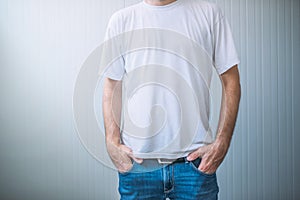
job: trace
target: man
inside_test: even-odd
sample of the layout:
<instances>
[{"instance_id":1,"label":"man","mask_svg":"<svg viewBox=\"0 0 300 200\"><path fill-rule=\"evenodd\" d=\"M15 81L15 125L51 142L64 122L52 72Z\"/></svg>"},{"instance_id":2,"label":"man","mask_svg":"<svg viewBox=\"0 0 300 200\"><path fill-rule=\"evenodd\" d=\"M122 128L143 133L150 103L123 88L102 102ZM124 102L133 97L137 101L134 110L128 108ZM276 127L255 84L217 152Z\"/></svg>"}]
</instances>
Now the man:
<instances>
[{"instance_id":1,"label":"man","mask_svg":"<svg viewBox=\"0 0 300 200\"><path fill-rule=\"evenodd\" d=\"M237 116L240 97L239 73L237 67L239 61L228 23L218 6L209 2L197 0L145 0L140 3L118 11L111 18L107 28L106 39L111 39L117 35L136 30L144 30L140 32L133 32L125 39L119 40L114 46L126 46L130 48L140 41L144 41L150 48L121 51L120 55L105 73L103 108L107 150L119 174L119 191L122 199L126 200L135 199L217 199L219 191L215 172L222 162L229 148ZM221 78L223 88L222 95L222 103L216 137L213 137L208 123L209 115L209 87L212 65ZM160 45L173 48L173 51L165 52L160 49ZM191 66L191 61L200 58L196 69ZM184 54L189 62L185 61L177 54ZM155 32L148 27L163 30ZM190 89L197 94L192 96ZM211 58L211 65L206 61ZM153 44L159 47L153 49ZM166 88L173 92L166 92ZM171 40L173 44L167 44ZM180 106L175 105L179 101ZM164 108L159 109L157 105Z\"/></svg>"}]
</instances>

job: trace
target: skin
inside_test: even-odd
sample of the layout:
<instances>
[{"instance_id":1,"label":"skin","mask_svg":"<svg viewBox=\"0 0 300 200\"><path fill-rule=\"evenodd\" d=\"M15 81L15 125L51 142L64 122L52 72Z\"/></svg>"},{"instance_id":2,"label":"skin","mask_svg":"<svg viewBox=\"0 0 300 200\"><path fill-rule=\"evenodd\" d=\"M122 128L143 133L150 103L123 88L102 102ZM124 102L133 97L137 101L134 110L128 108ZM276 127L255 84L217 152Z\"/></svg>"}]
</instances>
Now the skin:
<instances>
[{"instance_id":1,"label":"skin","mask_svg":"<svg viewBox=\"0 0 300 200\"><path fill-rule=\"evenodd\" d=\"M188 160L191 161L201 157L202 159L201 163L198 169L203 172L209 174L216 172L216 171L224 159L228 151L233 133L238 112L241 92L239 73L237 65L231 68L219 76L222 82L222 101L216 141L211 144L204 146L189 154ZM112 161L116 167L121 172L125 172L130 170L132 166L131 158L138 163L142 163L143 159L134 157L130 148L121 143L120 136L120 127L119 127L121 108L122 82L106 78L104 82L103 101L103 107L104 123L106 135L106 144L107 150ZM145 0L145 2L151 5L160 6L167 5L177 0Z\"/></svg>"}]
</instances>

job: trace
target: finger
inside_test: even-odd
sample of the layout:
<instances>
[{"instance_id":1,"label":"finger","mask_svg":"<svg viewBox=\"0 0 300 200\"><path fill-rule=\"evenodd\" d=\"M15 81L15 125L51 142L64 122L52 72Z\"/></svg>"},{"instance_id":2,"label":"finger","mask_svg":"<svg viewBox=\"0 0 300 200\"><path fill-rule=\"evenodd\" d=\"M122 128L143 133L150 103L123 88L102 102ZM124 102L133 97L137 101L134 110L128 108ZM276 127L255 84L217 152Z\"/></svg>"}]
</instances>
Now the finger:
<instances>
[{"instance_id":1,"label":"finger","mask_svg":"<svg viewBox=\"0 0 300 200\"><path fill-rule=\"evenodd\" d=\"M205 145L207 146L203 146L198 149L199 158L200 156L201 158L205 156L205 155L208 151L210 147L209 145Z\"/></svg>"},{"instance_id":2,"label":"finger","mask_svg":"<svg viewBox=\"0 0 300 200\"><path fill-rule=\"evenodd\" d=\"M132 151L130 151L127 155L130 157L136 162L140 164L144 161L143 160L142 158L138 158L134 156Z\"/></svg>"},{"instance_id":3,"label":"finger","mask_svg":"<svg viewBox=\"0 0 300 200\"><path fill-rule=\"evenodd\" d=\"M129 162L125 162L121 161L120 163L120 167L118 168L121 172L125 172L130 170L132 168L132 164L130 159L129 158L130 161Z\"/></svg>"},{"instance_id":4,"label":"finger","mask_svg":"<svg viewBox=\"0 0 300 200\"><path fill-rule=\"evenodd\" d=\"M131 149L125 145L122 145L121 147L122 151L124 151L127 155L127 156L131 157L134 161L140 164L143 162L143 159L135 157L132 152L132 149Z\"/></svg>"},{"instance_id":5,"label":"finger","mask_svg":"<svg viewBox=\"0 0 300 200\"><path fill-rule=\"evenodd\" d=\"M205 146L203 146L199 148L195 151L193 152L187 157L188 161L192 161L198 158L199 157L203 157L207 151L209 147L209 145Z\"/></svg>"},{"instance_id":6,"label":"finger","mask_svg":"<svg viewBox=\"0 0 300 200\"><path fill-rule=\"evenodd\" d=\"M206 172L213 170L214 166L214 164L211 159L212 158L208 157L204 156L202 159L200 164L198 168L199 168L199 170Z\"/></svg>"},{"instance_id":7,"label":"finger","mask_svg":"<svg viewBox=\"0 0 300 200\"><path fill-rule=\"evenodd\" d=\"M128 147L125 145L121 145L120 148L121 150L127 154L133 153L132 152L132 150Z\"/></svg>"},{"instance_id":8,"label":"finger","mask_svg":"<svg viewBox=\"0 0 300 200\"><path fill-rule=\"evenodd\" d=\"M130 158L127 154L123 153L120 154L116 157L112 158L114 162L115 163L119 166L124 166L132 163L131 159Z\"/></svg>"},{"instance_id":9,"label":"finger","mask_svg":"<svg viewBox=\"0 0 300 200\"><path fill-rule=\"evenodd\" d=\"M188 155L187 159L188 161L192 161L198 158L199 157L199 153L197 149L196 151L193 152Z\"/></svg>"},{"instance_id":10,"label":"finger","mask_svg":"<svg viewBox=\"0 0 300 200\"><path fill-rule=\"evenodd\" d=\"M114 152L114 153L111 157L112 160L119 166L123 166L125 164L131 163L129 164L133 163L132 162L129 156L128 155L131 150L131 149L125 146L126 145L121 145L120 147L119 145L119 150Z\"/></svg>"},{"instance_id":11,"label":"finger","mask_svg":"<svg viewBox=\"0 0 300 200\"><path fill-rule=\"evenodd\" d=\"M144 161L143 160L142 158L138 158L132 155L133 156L130 156L134 161L140 164Z\"/></svg>"},{"instance_id":12,"label":"finger","mask_svg":"<svg viewBox=\"0 0 300 200\"><path fill-rule=\"evenodd\" d=\"M200 164L198 168L200 171L206 172L207 168L208 168L207 165L207 161L206 157L202 157Z\"/></svg>"}]
</instances>

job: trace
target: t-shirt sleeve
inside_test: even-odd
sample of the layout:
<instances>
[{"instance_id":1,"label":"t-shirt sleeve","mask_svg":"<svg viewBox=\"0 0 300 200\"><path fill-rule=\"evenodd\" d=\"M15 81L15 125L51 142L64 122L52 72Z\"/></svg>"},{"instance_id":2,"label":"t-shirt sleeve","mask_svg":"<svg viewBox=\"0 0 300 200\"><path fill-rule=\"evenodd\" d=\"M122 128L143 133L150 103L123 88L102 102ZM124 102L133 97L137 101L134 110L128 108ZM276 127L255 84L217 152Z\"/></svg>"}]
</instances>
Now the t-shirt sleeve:
<instances>
[{"instance_id":1,"label":"t-shirt sleeve","mask_svg":"<svg viewBox=\"0 0 300 200\"><path fill-rule=\"evenodd\" d=\"M104 42L101 47L102 49L101 54L100 69L98 73L100 76L107 77L114 80L120 80L122 79L125 72L125 64L123 56L121 52L121 38L120 40L121 34L121 26L122 22L120 17L115 13L110 19L106 29L105 37L104 38Z\"/></svg>"},{"instance_id":2,"label":"t-shirt sleeve","mask_svg":"<svg viewBox=\"0 0 300 200\"><path fill-rule=\"evenodd\" d=\"M230 26L226 18L222 12L221 9L218 9L218 18L216 22L214 23L213 28L213 60L218 74L221 74L225 72L235 65L239 64L240 62L235 46L233 37Z\"/></svg>"}]
</instances>

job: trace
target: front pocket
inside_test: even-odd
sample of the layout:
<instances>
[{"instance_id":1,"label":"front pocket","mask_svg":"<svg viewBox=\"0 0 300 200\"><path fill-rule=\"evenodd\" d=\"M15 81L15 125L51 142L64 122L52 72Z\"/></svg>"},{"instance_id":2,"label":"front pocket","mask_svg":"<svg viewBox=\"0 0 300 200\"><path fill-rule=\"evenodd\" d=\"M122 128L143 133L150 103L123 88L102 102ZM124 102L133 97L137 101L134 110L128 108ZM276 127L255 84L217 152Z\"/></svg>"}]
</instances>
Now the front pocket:
<instances>
[{"instance_id":1,"label":"front pocket","mask_svg":"<svg viewBox=\"0 0 300 200\"><path fill-rule=\"evenodd\" d=\"M211 174L205 173L199 170L198 167L199 167L201 162L201 158L197 158L196 160L192 161L189 162L189 163L192 168L193 169L202 175L207 177L211 177L215 176L215 173Z\"/></svg>"},{"instance_id":2,"label":"front pocket","mask_svg":"<svg viewBox=\"0 0 300 200\"><path fill-rule=\"evenodd\" d=\"M132 163L132 167L127 171L126 172L122 172L118 171L120 173L118 174L125 175L126 175L132 172L136 164L136 163L134 160Z\"/></svg>"}]
</instances>

